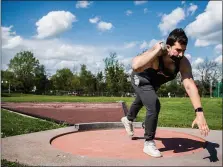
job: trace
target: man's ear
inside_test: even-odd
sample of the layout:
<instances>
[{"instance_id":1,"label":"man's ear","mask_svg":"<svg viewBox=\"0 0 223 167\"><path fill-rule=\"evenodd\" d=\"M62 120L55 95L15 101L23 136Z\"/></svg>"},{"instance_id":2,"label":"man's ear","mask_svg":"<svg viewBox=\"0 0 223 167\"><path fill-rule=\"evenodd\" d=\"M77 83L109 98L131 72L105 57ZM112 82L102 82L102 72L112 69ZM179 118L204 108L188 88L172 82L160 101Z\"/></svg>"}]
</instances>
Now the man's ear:
<instances>
[{"instance_id":1,"label":"man's ear","mask_svg":"<svg viewBox=\"0 0 223 167\"><path fill-rule=\"evenodd\" d=\"M166 47L168 52L169 50L170 52L171 46L167 44Z\"/></svg>"}]
</instances>

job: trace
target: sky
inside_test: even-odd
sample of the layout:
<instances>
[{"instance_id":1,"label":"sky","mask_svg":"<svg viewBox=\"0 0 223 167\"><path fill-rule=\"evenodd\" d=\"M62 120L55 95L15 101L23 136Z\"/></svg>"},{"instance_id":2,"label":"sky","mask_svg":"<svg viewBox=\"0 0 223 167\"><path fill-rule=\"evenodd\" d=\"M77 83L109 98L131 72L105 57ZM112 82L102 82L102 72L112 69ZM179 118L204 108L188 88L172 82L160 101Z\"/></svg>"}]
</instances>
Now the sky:
<instances>
[{"instance_id":1,"label":"sky","mask_svg":"<svg viewBox=\"0 0 223 167\"><path fill-rule=\"evenodd\" d=\"M54 75L58 69L69 68L73 71L79 72L80 64L85 64L89 70L95 73L104 68L104 59L109 56L111 52L115 52L120 63L124 63L126 71L130 72L130 65L133 58L144 50L149 49L158 41L165 41L169 33L176 28L184 28L189 40L185 55L190 61L195 72L196 66L207 58L222 65L222 1L120 1L33 1L29 2L23 1L10 1L2 0L1 5L2 56L1 59L2 69L4 70L8 68L9 61L20 51L32 51L34 55L45 67L48 75Z\"/></svg>"}]
</instances>

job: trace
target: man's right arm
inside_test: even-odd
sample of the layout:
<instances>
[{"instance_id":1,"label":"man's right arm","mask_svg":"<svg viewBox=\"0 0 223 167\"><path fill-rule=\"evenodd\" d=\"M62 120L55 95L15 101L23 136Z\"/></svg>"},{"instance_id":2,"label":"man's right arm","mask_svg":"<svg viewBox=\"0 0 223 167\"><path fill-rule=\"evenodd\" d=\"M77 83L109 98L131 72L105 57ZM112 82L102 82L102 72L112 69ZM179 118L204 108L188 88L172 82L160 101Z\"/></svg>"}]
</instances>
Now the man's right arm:
<instances>
[{"instance_id":1,"label":"man's right arm","mask_svg":"<svg viewBox=\"0 0 223 167\"><path fill-rule=\"evenodd\" d=\"M141 72L145 70L145 69L149 67L156 57L160 56L162 53L162 49L160 43L161 42L159 42L155 44L154 47L149 50L148 50L140 55L133 58L132 63L132 69L137 72Z\"/></svg>"}]
</instances>

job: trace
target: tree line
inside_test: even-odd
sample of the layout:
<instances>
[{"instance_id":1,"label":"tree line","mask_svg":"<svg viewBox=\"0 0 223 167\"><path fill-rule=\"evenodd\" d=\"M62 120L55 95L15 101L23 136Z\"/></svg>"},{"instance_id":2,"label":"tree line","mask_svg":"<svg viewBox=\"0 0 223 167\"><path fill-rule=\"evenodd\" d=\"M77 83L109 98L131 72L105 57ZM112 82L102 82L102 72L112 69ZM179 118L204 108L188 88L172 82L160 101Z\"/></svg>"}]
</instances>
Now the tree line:
<instances>
[{"instance_id":1,"label":"tree line","mask_svg":"<svg viewBox=\"0 0 223 167\"><path fill-rule=\"evenodd\" d=\"M134 91L130 83L129 74L125 70L124 65L118 61L116 52L111 52L108 57L103 60L105 67L102 71L98 71L95 75L90 71L85 64L80 64L80 69L79 73L73 72L68 68L58 69L54 75L50 76L46 75L46 69L44 65L40 64L39 60L35 57L33 53L29 51L23 51L16 54L10 61L6 70L1 70L1 77L2 82L1 87L2 92L9 92L29 93L53 95L59 95L66 94L84 96L134 96ZM200 64L197 68L201 76L199 80L195 80L196 84L199 89L200 96L210 95L211 87L213 91L216 86L217 80L219 77L219 68L216 62L206 60L205 62ZM180 78L180 74L179 73L175 79L161 86L157 93L160 96L166 96L170 92L172 96L186 96L186 93Z\"/></svg>"}]
</instances>

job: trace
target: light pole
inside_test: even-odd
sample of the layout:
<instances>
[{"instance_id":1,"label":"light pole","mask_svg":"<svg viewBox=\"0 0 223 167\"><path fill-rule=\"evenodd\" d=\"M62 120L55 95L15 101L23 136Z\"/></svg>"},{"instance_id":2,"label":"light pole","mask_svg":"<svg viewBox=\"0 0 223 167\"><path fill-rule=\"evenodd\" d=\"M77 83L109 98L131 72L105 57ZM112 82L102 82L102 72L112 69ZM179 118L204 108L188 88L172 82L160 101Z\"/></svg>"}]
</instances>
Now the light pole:
<instances>
[{"instance_id":1,"label":"light pole","mask_svg":"<svg viewBox=\"0 0 223 167\"><path fill-rule=\"evenodd\" d=\"M210 80L210 98L212 98L212 80Z\"/></svg>"},{"instance_id":2,"label":"light pole","mask_svg":"<svg viewBox=\"0 0 223 167\"><path fill-rule=\"evenodd\" d=\"M5 80L4 82L4 80L0 82L3 84L5 81L6 84L9 83L8 88L8 92L10 95L10 81Z\"/></svg>"},{"instance_id":3,"label":"light pole","mask_svg":"<svg viewBox=\"0 0 223 167\"><path fill-rule=\"evenodd\" d=\"M220 83L218 81L218 96L219 98L220 90Z\"/></svg>"}]
</instances>

